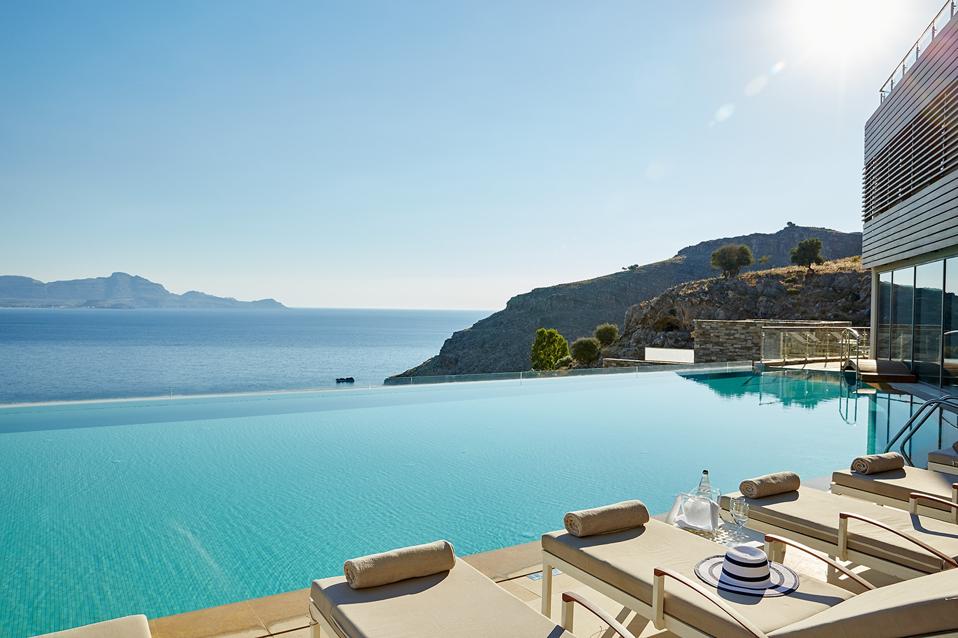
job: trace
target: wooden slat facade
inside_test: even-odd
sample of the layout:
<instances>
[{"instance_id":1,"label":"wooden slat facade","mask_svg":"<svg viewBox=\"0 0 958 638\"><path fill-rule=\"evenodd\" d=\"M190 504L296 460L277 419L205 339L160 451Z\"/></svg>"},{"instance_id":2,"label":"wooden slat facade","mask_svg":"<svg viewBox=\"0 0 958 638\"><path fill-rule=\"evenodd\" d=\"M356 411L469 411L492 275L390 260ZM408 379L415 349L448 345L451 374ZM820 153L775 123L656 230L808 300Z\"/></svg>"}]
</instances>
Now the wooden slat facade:
<instances>
[{"instance_id":1,"label":"wooden slat facade","mask_svg":"<svg viewBox=\"0 0 958 638\"><path fill-rule=\"evenodd\" d=\"M878 267L958 245L958 99L958 18L953 18L940 32L919 59L866 123L863 181L863 266Z\"/></svg>"}]
</instances>

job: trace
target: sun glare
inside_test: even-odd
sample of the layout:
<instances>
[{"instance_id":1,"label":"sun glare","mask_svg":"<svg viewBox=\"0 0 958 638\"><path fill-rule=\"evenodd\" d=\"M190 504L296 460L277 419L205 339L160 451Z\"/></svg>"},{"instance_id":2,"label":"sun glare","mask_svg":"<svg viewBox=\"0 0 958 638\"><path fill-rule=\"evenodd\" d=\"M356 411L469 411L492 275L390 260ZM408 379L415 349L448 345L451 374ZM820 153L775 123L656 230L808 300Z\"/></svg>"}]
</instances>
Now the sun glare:
<instances>
[{"instance_id":1,"label":"sun glare","mask_svg":"<svg viewBox=\"0 0 958 638\"><path fill-rule=\"evenodd\" d=\"M845 65L863 61L875 53L876 48L882 46L884 39L891 33L902 16L907 4L897 0L793 0L789 5L788 28L792 35L799 56L812 62L828 62Z\"/></svg>"}]
</instances>

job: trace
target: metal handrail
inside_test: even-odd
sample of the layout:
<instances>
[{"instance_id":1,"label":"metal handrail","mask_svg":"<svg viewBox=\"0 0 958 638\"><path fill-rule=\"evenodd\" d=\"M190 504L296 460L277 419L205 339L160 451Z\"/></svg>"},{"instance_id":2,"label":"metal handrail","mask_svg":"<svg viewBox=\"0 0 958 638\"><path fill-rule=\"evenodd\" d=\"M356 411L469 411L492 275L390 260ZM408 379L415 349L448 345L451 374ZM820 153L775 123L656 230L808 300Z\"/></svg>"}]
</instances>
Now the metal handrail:
<instances>
[{"instance_id":1,"label":"metal handrail","mask_svg":"<svg viewBox=\"0 0 958 638\"><path fill-rule=\"evenodd\" d=\"M843 336L847 333L850 333L855 339L855 369L856 385L860 380L861 376L860 369L861 339L861 334L855 329L851 327L845 327L842 332ZM850 361L850 356L846 356L844 350L841 355L842 361L841 368L845 367L845 361ZM847 344L843 337L843 345ZM850 344L848 346L850 349Z\"/></svg>"},{"instance_id":2,"label":"metal handrail","mask_svg":"<svg viewBox=\"0 0 958 638\"><path fill-rule=\"evenodd\" d=\"M949 21L955 16L956 0L948 0L937 13L915 42L908 50L899 62L883 84L880 90L880 103L891 94L895 87L895 77L901 70L901 77L903 80L908 68L906 65L910 57L914 56L914 62L917 62L920 57L922 50L919 46L926 36L930 33L929 43L933 41L939 32L936 27L937 23L947 8L949 11Z\"/></svg>"},{"instance_id":3,"label":"metal handrail","mask_svg":"<svg viewBox=\"0 0 958 638\"><path fill-rule=\"evenodd\" d=\"M942 395L937 398L930 399L921 404L918 409L905 423L892 439L886 445L884 452L888 453L898 440L904 436L899 447L899 452L909 465L913 465L910 455L905 452L905 447L921 427L934 412L935 408L948 405L958 408L958 398L947 395Z\"/></svg>"}]
</instances>

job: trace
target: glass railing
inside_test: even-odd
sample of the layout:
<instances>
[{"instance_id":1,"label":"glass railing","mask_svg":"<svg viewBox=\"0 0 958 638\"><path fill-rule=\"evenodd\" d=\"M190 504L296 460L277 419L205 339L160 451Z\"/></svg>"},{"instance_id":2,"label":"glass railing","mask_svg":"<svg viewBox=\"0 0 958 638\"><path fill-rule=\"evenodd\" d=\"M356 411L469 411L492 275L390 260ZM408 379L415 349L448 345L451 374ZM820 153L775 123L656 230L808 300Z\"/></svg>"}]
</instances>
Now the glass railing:
<instances>
[{"instance_id":1,"label":"glass railing","mask_svg":"<svg viewBox=\"0 0 958 638\"><path fill-rule=\"evenodd\" d=\"M849 360L857 360L870 358L870 330L866 327L861 327L826 325L821 326L772 325L763 327L761 337L761 358L764 363L783 364L804 364L818 362L827 364L832 362L842 364Z\"/></svg>"},{"instance_id":2,"label":"glass railing","mask_svg":"<svg viewBox=\"0 0 958 638\"><path fill-rule=\"evenodd\" d=\"M69 404L150 401L173 401L185 399L248 398L277 395L295 396L299 395L340 393L352 390L370 391L390 388L439 384L498 381L516 381L520 383L534 380L669 372L689 374L707 374L748 371L752 369L752 361L733 361L717 363L660 363L647 365L541 371L526 371L472 374L402 377L392 377L380 383L359 382L334 386L279 388L272 389L263 387L228 390L190 390L174 387L169 387L139 396L121 394L97 396L65 397L40 401L0 401L0 409L15 407Z\"/></svg>"},{"instance_id":3,"label":"glass railing","mask_svg":"<svg viewBox=\"0 0 958 638\"><path fill-rule=\"evenodd\" d=\"M948 0L932 20L915 43L908 51L880 89L880 101L883 102L903 79L909 70L920 58L923 53L955 14L956 6L956 0Z\"/></svg>"},{"instance_id":4,"label":"glass railing","mask_svg":"<svg viewBox=\"0 0 958 638\"><path fill-rule=\"evenodd\" d=\"M717 363L658 363L651 365L606 367L600 368L585 368L543 371L529 371L471 374L424 376L394 377L387 379L384 385L393 386L488 381L505 380L516 380L520 381L539 379L648 373L665 371L688 373L701 372L705 373L738 371L752 368L752 361L734 361Z\"/></svg>"}]
</instances>

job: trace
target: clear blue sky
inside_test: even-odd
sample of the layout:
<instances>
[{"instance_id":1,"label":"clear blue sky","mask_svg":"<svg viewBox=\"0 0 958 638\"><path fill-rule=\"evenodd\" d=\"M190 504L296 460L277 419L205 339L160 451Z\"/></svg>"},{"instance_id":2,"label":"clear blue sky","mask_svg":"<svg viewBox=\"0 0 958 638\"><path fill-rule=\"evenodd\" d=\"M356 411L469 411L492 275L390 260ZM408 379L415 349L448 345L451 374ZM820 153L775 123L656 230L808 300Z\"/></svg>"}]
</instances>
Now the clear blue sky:
<instances>
[{"instance_id":1,"label":"clear blue sky","mask_svg":"<svg viewBox=\"0 0 958 638\"><path fill-rule=\"evenodd\" d=\"M118 270L144 275L179 293L191 289L241 298L275 297L294 306L498 308L511 296L534 287L590 277L670 256L687 244L722 236L779 229L787 222L859 231L862 124L878 103L877 89L941 4L940 0L739 0L692 2L225 2L29 2L0 3L0 274L23 274L45 280L103 275Z\"/></svg>"}]
</instances>

